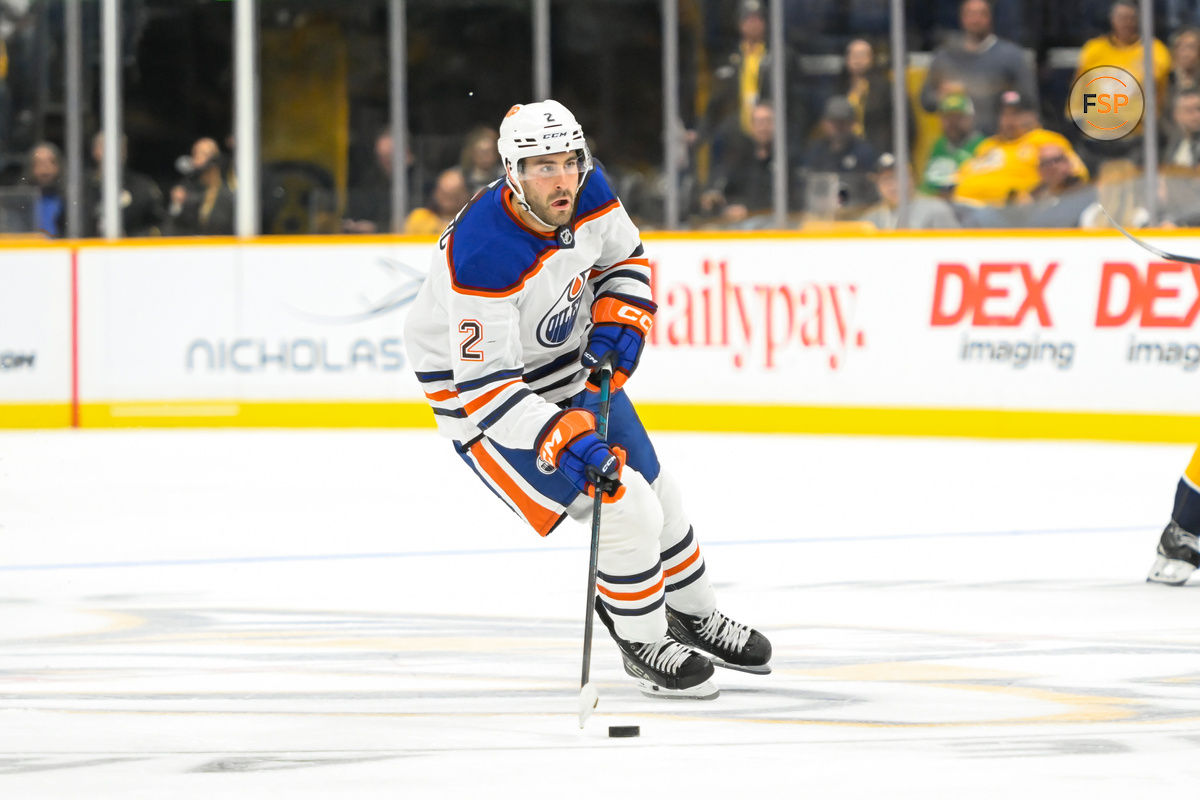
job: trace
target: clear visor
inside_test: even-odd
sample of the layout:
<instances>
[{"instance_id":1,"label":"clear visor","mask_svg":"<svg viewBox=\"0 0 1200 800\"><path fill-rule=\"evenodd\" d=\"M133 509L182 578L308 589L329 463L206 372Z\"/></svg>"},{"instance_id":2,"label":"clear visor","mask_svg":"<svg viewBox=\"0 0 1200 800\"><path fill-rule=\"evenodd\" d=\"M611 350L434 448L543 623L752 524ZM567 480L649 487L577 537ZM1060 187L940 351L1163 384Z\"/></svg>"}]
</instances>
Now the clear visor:
<instances>
[{"instance_id":1,"label":"clear visor","mask_svg":"<svg viewBox=\"0 0 1200 800\"><path fill-rule=\"evenodd\" d=\"M578 178L587 173L591 166L591 157L586 149L581 149L558 157L533 157L522 159L517 166L518 180L550 180L564 178ZM563 160L561 156L569 156Z\"/></svg>"}]
</instances>

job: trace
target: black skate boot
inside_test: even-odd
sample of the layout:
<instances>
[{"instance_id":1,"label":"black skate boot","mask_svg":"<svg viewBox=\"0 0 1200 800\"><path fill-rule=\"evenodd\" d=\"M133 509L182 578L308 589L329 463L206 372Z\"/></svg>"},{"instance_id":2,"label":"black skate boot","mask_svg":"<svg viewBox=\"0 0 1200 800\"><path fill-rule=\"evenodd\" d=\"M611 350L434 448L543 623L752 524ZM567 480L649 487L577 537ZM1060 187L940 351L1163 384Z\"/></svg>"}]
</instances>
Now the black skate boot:
<instances>
[{"instance_id":1,"label":"black skate boot","mask_svg":"<svg viewBox=\"0 0 1200 800\"><path fill-rule=\"evenodd\" d=\"M1163 531L1157 549L1157 556L1146 581L1174 585L1181 585L1186 582L1195 569L1200 566L1200 544L1196 535L1184 530L1172 520Z\"/></svg>"},{"instance_id":2,"label":"black skate boot","mask_svg":"<svg viewBox=\"0 0 1200 800\"><path fill-rule=\"evenodd\" d=\"M716 666L758 674L768 674L772 671L768 663L773 652L769 640L756 630L736 622L717 611L704 618L692 616L667 607L668 632L678 640L705 653Z\"/></svg>"},{"instance_id":3,"label":"black skate boot","mask_svg":"<svg viewBox=\"0 0 1200 800\"><path fill-rule=\"evenodd\" d=\"M715 671L707 658L674 640L669 633L657 642L640 643L624 640L617 635L611 616L597 597L596 611L620 650L625 671L638 681L642 694L652 697L714 700L719 694L719 688L709 680Z\"/></svg>"}]
</instances>

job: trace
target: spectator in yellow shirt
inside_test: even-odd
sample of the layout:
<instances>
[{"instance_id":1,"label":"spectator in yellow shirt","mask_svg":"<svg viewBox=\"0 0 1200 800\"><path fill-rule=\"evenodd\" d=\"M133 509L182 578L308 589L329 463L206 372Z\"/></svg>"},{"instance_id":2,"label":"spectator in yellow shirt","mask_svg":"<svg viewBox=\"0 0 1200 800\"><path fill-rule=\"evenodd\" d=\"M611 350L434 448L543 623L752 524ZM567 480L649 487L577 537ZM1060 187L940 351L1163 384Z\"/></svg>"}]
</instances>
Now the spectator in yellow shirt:
<instances>
[{"instance_id":1,"label":"spectator in yellow shirt","mask_svg":"<svg viewBox=\"0 0 1200 800\"><path fill-rule=\"evenodd\" d=\"M1086 180L1089 172L1064 136L1041 128L1033 102L1014 89L1001 94L997 134L984 140L971 158L961 164L958 170L954 201L966 205L998 207L1025 201L1041 180L1039 173L1039 149L1046 145L1058 145L1067 156L1072 174Z\"/></svg>"},{"instance_id":2,"label":"spectator in yellow shirt","mask_svg":"<svg viewBox=\"0 0 1200 800\"><path fill-rule=\"evenodd\" d=\"M1096 37L1086 42L1081 49L1075 77L1079 76L1091 69L1103 66L1113 66L1127 70L1145 87L1144 57L1140 29L1137 3L1130 0L1116 0L1111 7L1109 17L1111 29L1108 34ZM1166 96L1168 81L1171 71L1171 54L1161 41L1154 39L1152 46L1153 69L1156 84L1157 108L1161 111Z\"/></svg>"},{"instance_id":3,"label":"spectator in yellow shirt","mask_svg":"<svg viewBox=\"0 0 1200 800\"><path fill-rule=\"evenodd\" d=\"M470 198L465 178L461 167L452 167L441 172L436 181L432 196L432 207L422 207L414 209L405 220L403 233L413 235L437 235L441 233Z\"/></svg>"}]
</instances>

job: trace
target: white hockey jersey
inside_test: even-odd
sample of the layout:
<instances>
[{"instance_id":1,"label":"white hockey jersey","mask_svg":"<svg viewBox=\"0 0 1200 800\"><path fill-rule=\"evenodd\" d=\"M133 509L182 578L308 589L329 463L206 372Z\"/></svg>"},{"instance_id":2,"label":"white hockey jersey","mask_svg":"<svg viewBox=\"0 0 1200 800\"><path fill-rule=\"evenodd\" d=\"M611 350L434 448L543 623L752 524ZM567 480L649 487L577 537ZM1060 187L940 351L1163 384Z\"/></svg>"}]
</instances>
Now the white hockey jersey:
<instances>
[{"instance_id":1,"label":"white hockey jersey","mask_svg":"<svg viewBox=\"0 0 1200 800\"><path fill-rule=\"evenodd\" d=\"M586 177L578 196L574 220L551 234L527 228L514 209L511 191L500 181L478 194L441 236L428 277L410 309L405 328L405 340L410 362L429 400L440 432L462 444L483 434L503 447L532 450L543 427L560 409L555 405L582 390L588 373L580 361L592 323L589 309L597 294L612 292L650 300L650 273L637 230L597 165Z\"/></svg>"}]
</instances>

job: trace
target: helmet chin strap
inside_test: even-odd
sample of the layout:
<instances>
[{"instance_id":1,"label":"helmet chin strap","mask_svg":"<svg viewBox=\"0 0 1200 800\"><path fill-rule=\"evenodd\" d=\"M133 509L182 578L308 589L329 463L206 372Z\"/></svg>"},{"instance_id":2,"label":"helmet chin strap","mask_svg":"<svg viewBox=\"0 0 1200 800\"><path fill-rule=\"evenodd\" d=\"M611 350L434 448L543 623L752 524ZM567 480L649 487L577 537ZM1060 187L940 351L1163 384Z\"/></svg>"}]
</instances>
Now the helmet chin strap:
<instances>
[{"instance_id":1,"label":"helmet chin strap","mask_svg":"<svg viewBox=\"0 0 1200 800\"><path fill-rule=\"evenodd\" d=\"M530 205L522 195L517 197L518 202L524 211L530 215L533 219L541 225L551 230L556 230L557 226L552 225L539 217L532 209Z\"/></svg>"}]
</instances>

